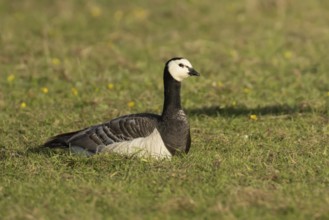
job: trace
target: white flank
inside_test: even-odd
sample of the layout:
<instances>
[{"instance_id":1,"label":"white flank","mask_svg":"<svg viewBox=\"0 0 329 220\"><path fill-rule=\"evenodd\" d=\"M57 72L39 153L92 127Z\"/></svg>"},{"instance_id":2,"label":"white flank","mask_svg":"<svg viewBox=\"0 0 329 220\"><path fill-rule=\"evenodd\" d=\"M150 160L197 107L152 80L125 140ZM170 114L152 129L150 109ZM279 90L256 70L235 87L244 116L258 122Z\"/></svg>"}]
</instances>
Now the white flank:
<instances>
[{"instance_id":1,"label":"white flank","mask_svg":"<svg viewBox=\"0 0 329 220\"><path fill-rule=\"evenodd\" d=\"M165 146L160 134L157 129L154 129L154 130L149 136L145 137L137 138L130 141L119 142L106 146L102 150L101 152L104 153L108 152L109 153L113 152L125 155L135 155L139 157L152 157L157 159L170 158L171 158L171 154Z\"/></svg>"},{"instance_id":2,"label":"white flank","mask_svg":"<svg viewBox=\"0 0 329 220\"><path fill-rule=\"evenodd\" d=\"M192 66L190 62L186 59L182 58L184 59L173 60L168 63L168 70L170 74L171 74L174 79L180 82L181 81L189 76L189 69L187 68L192 68ZM183 64L184 66L182 67L178 64Z\"/></svg>"}]
</instances>

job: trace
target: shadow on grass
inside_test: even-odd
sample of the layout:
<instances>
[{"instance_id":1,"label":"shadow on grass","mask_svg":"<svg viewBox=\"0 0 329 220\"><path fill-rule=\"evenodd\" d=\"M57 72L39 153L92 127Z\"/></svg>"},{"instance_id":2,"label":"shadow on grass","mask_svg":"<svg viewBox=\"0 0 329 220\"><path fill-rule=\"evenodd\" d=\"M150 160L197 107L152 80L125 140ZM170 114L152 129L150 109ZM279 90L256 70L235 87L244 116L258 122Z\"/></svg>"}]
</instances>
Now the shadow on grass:
<instances>
[{"instance_id":1,"label":"shadow on grass","mask_svg":"<svg viewBox=\"0 0 329 220\"><path fill-rule=\"evenodd\" d=\"M52 156L54 151L54 150L47 147L45 147L42 145L39 146L31 147L26 150L27 155L28 154L32 153L33 154L43 154L48 156Z\"/></svg>"},{"instance_id":2,"label":"shadow on grass","mask_svg":"<svg viewBox=\"0 0 329 220\"><path fill-rule=\"evenodd\" d=\"M50 158L50 157L57 156L62 155L60 156L65 156L74 155L66 148L59 148L61 147L54 148L44 147L43 145L39 145L41 146L28 147L25 153L28 155L31 154L31 155L36 154L43 155ZM83 157L89 157L85 155L80 154L82 155L77 155Z\"/></svg>"},{"instance_id":3,"label":"shadow on grass","mask_svg":"<svg viewBox=\"0 0 329 220\"><path fill-rule=\"evenodd\" d=\"M301 113L309 113L314 112L322 114L326 114L324 109L315 109L308 105L303 105L303 104L296 106L291 106L284 104L282 105L272 105L261 107L253 108L249 108L245 106L228 107L222 108L219 106L212 106L193 109L186 109L188 115L193 116L201 115L214 116L220 116L218 115L227 116L239 116L252 114L261 115L289 115Z\"/></svg>"}]
</instances>

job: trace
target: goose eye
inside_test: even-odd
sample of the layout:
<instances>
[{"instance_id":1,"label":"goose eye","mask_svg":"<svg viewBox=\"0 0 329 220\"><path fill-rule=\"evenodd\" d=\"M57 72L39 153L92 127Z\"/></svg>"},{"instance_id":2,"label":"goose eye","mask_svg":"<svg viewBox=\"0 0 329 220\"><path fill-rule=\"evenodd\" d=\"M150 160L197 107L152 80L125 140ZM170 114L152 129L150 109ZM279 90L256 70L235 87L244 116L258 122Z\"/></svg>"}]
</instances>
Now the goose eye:
<instances>
[{"instance_id":1,"label":"goose eye","mask_svg":"<svg viewBox=\"0 0 329 220\"><path fill-rule=\"evenodd\" d=\"M183 68L185 66L181 63L178 65Z\"/></svg>"}]
</instances>

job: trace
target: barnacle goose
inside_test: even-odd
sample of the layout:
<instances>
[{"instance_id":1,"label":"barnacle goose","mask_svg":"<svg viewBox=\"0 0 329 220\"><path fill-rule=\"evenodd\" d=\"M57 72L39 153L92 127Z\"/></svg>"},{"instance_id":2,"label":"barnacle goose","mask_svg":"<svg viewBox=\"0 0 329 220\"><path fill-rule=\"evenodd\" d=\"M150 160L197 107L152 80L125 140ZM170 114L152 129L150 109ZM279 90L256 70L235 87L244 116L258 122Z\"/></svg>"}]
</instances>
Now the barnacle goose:
<instances>
[{"instance_id":1,"label":"barnacle goose","mask_svg":"<svg viewBox=\"0 0 329 220\"><path fill-rule=\"evenodd\" d=\"M192 66L188 60L180 57L175 57L166 62L163 75L164 85L164 102L162 114L158 115L149 113L132 114L116 118L107 122L69 133L60 134L49 139L43 146L52 148L57 147L63 147L68 148L75 153L81 153L87 155L92 155L98 153L117 153L127 155L136 155L140 157L152 157L157 159L166 158L171 158L173 155L181 153L188 153L191 143L190 129L187 117L182 109L180 97L181 81L189 76L199 76L199 74Z\"/></svg>"}]
</instances>

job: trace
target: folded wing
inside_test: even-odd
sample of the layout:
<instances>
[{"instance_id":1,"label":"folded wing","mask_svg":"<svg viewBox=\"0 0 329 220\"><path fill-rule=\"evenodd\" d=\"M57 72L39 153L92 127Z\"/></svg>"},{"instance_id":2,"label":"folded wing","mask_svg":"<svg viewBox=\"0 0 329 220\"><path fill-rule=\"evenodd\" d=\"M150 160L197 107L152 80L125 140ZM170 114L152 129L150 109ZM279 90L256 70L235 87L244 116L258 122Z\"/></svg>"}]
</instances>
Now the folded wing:
<instances>
[{"instance_id":1,"label":"folded wing","mask_svg":"<svg viewBox=\"0 0 329 220\"><path fill-rule=\"evenodd\" d=\"M123 116L112 120L102 124L97 125L74 132L69 133L61 134L52 138L45 143L44 146L51 147L71 147L80 148L87 151L91 153L96 153L102 150L106 146L116 143L133 140L133 139L141 137L146 137L151 134L154 130L156 126L157 120L159 120L159 116L152 114L136 114L134 115Z\"/></svg>"}]
</instances>

